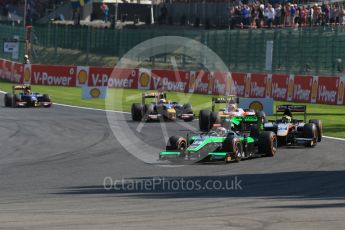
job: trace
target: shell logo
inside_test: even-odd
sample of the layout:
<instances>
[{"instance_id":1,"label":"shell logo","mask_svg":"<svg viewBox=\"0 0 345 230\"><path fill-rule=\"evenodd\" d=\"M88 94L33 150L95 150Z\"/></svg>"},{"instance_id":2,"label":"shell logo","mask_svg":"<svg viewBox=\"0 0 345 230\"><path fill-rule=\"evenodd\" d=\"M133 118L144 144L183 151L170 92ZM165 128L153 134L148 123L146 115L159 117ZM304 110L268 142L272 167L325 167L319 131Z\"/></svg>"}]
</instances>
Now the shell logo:
<instances>
[{"instance_id":1,"label":"shell logo","mask_svg":"<svg viewBox=\"0 0 345 230\"><path fill-rule=\"evenodd\" d=\"M150 77L148 73L147 72L143 72L143 74L142 72L139 78L139 82L142 87L147 87L149 83Z\"/></svg>"},{"instance_id":2,"label":"shell logo","mask_svg":"<svg viewBox=\"0 0 345 230\"><path fill-rule=\"evenodd\" d=\"M262 103L259 101L254 101L250 103L249 108L250 109L252 109L256 111L260 111L263 110L263 106L264 107Z\"/></svg>"},{"instance_id":3,"label":"shell logo","mask_svg":"<svg viewBox=\"0 0 345 230\"><path fill-rule=\"evenodd\" d=\"M98 98L100 96L101 92L98 88L94 88L90 90L90 96L93 98Z\"/></svg>"},{"instance_id":4,"label":"shell logo","mask_svg":"<svg viewBox=\"0 0 345 230\"><path fill-rule=\"evenodd\" d=\"M31 79L31 73L30 68L25 68L24 75L24 80L25 82L29 82Z\"/></svg>"},{"instance_id":5,"label":"shell logo","mask_svg":"<svg viewBox=\"0 0 345 230\"><path fill-rule=\"evenodd\" d=\"M85 84L88 78L87 73L85 70L80 70L78 74L78 80L80 84Z\"/></svg>"}]
</instances>

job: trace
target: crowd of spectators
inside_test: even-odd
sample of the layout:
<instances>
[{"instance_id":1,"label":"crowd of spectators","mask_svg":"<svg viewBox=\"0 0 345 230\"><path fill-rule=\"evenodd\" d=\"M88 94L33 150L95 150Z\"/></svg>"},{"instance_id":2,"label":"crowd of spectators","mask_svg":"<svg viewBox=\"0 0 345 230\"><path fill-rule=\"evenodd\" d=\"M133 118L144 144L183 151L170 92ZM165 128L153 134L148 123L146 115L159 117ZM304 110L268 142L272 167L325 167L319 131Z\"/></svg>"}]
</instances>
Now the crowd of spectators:
<instances>
[{"instance_id":1,"label":"crowd of spectators","mask_svg":"<svg viewBox=\"0 0 345 230\"><path fill-rule=\"evenodd\" d=\"M66 0L27 0L27 15L30 19L35 20L40 18L49 13L49 10L53 10L54 6L68 2L70 1ZM6 17L10 14L15 14L22 17L24 14L24 10L25 0L0 0L1 15Z\"/></svg>"},{"instance_id":2,"label":"crowd of spectators","mask_svg":"<svg viewBox=\"0 0 345 230\"><path fill-rule=\"evenodd\" d=\"M329 4L325 3L320 5L316 3L309 5L299 5L288 2L284 3L278 3L274 4L268 3L264 4L259 1L246 2L238 1L233 6L228 7L229 19L230 28L261 28L284 27L307 26L312 26L336 24L345 24L345 7L341 4L337 3Z\"/></svg>"}]
</instances>

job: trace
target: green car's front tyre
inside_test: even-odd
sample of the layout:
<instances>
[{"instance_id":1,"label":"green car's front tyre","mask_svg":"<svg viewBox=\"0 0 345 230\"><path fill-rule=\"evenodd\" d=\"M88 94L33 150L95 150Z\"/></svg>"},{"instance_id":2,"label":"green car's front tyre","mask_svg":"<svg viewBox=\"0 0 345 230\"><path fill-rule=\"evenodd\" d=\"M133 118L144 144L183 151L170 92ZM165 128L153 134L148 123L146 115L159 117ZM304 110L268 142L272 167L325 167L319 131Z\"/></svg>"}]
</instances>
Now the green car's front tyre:
<instances>
[{"instance_id":1,"label":"green car's front tyre","mask_svg":"<svg viewBox=\"0 0 345 230\"><path fill-rule=\"evenodd\" d=\"M235 162L240 162L242 158L242 145L240 141L238 141L234 143L233 152L233 157Z\"/></svg>"},{"instance_id":2,"label":"green car's front tyre","mask_svg":"<svg viewBox=\"0 0 345 230\"><path fill-rule=\"evenodd\" d=\"M183 151L184 150L187 148L187 142L185 138L178 136L171 136L168 141L168 143L166 149L167 150Z\"/></svg>"}]
</instances>

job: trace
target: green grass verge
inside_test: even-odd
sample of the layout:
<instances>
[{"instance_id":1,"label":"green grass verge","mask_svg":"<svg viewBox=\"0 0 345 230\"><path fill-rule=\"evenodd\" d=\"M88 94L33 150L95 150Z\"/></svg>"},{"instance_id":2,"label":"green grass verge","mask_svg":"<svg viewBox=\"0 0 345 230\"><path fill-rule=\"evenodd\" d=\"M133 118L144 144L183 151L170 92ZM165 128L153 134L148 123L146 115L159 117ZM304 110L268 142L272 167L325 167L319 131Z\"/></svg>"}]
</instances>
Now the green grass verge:
<instances>
[{"instance_id":1,"label":"green grass verge","mask_svg":"<svg viewBox=\"0 0 345 230\"><path fill-rule=\"evenodd\" d=\"M81 100L81 89L79 88L50 86L34 86L32 91L49 94L52 98L53 102L57 103L101 109L106 109L129 112L132 103L137 102L141 102L141 94L143 91L131 89L112 89L108 91L108 96L111 100L93 99L95 100ZM322 120L324 127L324 135L336 137L345 138L345 106L312 104L308 104L307 109L308 115L307 119L318 119ZM211 95L187 94L184 93L168 92L168 99L172 101L177 101L181 103L192 103L195 113L198 114L200 109L211 109ZM0 90L10 92L13 84L8 82L0 81ZM275 105L280 104L285 104L288 102L275 102ZM300 103L292 103L296 105Z\"/></svg>"}]
</instances>

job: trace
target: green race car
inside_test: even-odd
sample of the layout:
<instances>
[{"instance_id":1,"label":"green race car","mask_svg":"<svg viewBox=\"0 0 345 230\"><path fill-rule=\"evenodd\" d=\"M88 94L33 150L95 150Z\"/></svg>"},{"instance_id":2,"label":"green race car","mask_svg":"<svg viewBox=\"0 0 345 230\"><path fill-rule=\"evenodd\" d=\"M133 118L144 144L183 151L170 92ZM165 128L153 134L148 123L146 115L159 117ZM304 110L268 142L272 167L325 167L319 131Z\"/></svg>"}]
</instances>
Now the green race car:
<instances>
[{"instance_id":1,"label":"green race car","mask_svg":"<svg viewBox=\"0 0 345 230\"><path fill-rule=\"evenodd\" d=\"M238 162L242 159L249 158L259 155L274 156L277 150L277 138L275 133L271 131L260 131L257 116L247 116L245 117L234 117L230 119L225 119L222 124L215 124L209 132L204 132L188 134L186 137L174 136L170 137L166 147L166 151L159 152L159 159L164 160L169 160L175 162L193 162L197 163L213 161L221 161L228 162L233 161ZM234 125L238 127L240 126L242 130L238 131L233 130Z\"/></svg>"}]
</instances>

